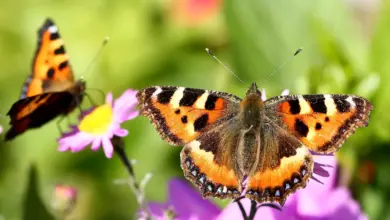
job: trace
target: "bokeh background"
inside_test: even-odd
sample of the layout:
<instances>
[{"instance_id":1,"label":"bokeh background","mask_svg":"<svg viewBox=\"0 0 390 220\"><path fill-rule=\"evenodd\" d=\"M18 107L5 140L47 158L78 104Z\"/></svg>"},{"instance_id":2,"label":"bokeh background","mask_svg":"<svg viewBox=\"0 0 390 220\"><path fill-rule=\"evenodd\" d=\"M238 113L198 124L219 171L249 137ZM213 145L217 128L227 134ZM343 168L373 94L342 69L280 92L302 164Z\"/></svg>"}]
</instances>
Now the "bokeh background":
<instances>
[{"instance_id":1,"label":"bokeh background","mask_svg":"<svg viewBox=\"0 0 390 220\"><path fill-rule=\"evenodd\" d=\"M127 88L139 89L153 85L172 85L225 91L243 97L250 82L257 82L260 87L266 89L268 97L278 95L287 87L294 94L333 93L344 93L360 95L372 101L374 107L369 126L363 129L358 129L337 154L342 170L341 175L343 184L348 185L370 219L390 219L390 160L390 86L390 0L303 0L299 1L277 0L272 1L262 0L131 0L125 1L93 0L79 1L21 0L17 1L5 0L0 2L0 123L7 129L8 119L5 115L12 104L19 96L23 82L31 70L31 64L37 41L36 31L47 17L51 17L56 23L64 40L75 75L86 79L90 94L102 103L102 97L93 88L119 95ZM0 219L44 219L43 208L50 212L54 185L60 183L73 185L79 192L77 204L71 219L132 219L137 209L136 199L127 185L115 185L114 180L128 177L118 157L106 159L102 151L94 152L87 150L75 154L57 152L56 138L60 136L54 121L39 129L31 130L9 143L0 143ZM125 139L128 157L138 161L134 169L139 178L152 171L153 176L146 189L146 199L156 201L165 201L168 180L175 176L182 177L179 155L181 147L171 147L162 140L146 118L139 117L123 125L131 132ZM207 46L243 80L243 84L228 72L204 51ZM111 38L90 68L86 71L106 35ZM266 77L289 58L288 63L265 82ZM292 54L300 47L305 48L302 53L292 59ZM214 200L223 208L227 201ZM29 171L33 165L37 172L31 176ZM90 106L87 100L82 107ZM70 120L78 115L75 111Z\"/></svg>"}]
</instances>

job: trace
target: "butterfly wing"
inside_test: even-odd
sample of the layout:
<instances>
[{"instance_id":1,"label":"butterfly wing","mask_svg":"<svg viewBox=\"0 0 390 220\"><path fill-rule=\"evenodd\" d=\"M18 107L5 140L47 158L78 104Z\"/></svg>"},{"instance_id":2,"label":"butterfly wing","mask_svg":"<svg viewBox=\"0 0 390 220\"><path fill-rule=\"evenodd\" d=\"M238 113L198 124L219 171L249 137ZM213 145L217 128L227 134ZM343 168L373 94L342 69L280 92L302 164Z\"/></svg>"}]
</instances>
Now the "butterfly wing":
<instances>
[{"instance_id":1,"label":"butterfly wing","mask_svg":"<svg viewBox=\"0 0 390 220\"><path fill-rule=\"evenodd\" d=\"M304 145L297 138L290 134L269 118L263 118L264 122L259 133L260 145L259 159L257 165L248 176L246 187L247 190L245 196L259 202L277 202L283 205L287 197L298 189L305 187L308 180L312 173L313 167L313 161L312 156L308 148Z\"/></svg>"},{"instance_id":2,"label":"butterfly wing","mask_svg":"<svg viewBox=\"0 0 390 220\"><path fill-rule=\"evenodd\" d=\"M368 125L369 116L370 112L373 108L372 104L367 100L361 97L350 95L290 95L275 97L265 101L266 114L280 126L296 137L306 146L311 150L318 153L329 153L337 151L348 137L359 127L364 127Z\"/></svg>"},{"instance_id":3,"label":"butterfly wing","mask_svg":"<svg viewBox=\"0 0 390 220\"><path fill-rule=\"evenodd\" d=\"M41 126L61 114L66 114L71 111L79 104L76 100L74 94L68 91L61 92L46 93L29 97L22 99L17 102L13 104L7 115L9 115L11 119L10 123L11 127L6 134L5 140L10 140L14 138L18 135L24 132L30 128L36 128Z\"/></svg>"},{"instance_id":4,"label":"butterfly wing","mask_svg":"<svg viewBox=\"0 0 390 220\"><path fill-rule=\"evenodd\" d=\"M149 118L156 128L162 137L172 145L181 146L195 139L204 132L233 117L238 112L240 99L238 97L225 93L197 89L178 87L172 87L168 86L162 87L155 86L144 89L138 92L137 96L141 114Z\"/></svg>"},{"instance_id":5,"label":"butterfly wing","mask_svg":"<svg viewBox=\"0 0 390 220\"><path fill-rule=\"evenodd\" d=\"M69 58L65 50L64 43L60 35L57 27L51 19L47 19L38 31L38 44L32 66L32 74L27 78L22 90L21 99L46 92L56 91L60 91L65 89L74 83L74 76L71 68L69 64Z\"/></svg>"}]
</instances>

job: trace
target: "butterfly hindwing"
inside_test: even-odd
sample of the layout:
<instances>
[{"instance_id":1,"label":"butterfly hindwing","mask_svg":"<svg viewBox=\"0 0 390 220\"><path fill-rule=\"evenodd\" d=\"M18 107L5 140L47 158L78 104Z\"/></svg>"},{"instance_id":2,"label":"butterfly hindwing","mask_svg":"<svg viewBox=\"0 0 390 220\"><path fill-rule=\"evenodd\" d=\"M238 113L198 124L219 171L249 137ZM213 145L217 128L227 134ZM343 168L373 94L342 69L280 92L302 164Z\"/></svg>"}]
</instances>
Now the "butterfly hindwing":
<instances>
[{"instance_id":1,"label":"butterfly hindwing","mask_svg":"<svg viewBox=\"0 0 390 220\"><path fill-rule=\"evenodd\" d=\"M221 198L221 199L230 198L234 199L240 196L242 191L241 187L242 175L237 172L234 161L235 145L237 141L237 136L231 135L231 130L229 128L228 122L225 122L185 145L181 153L181 166L184 172L184 176L197 186L204 197L208 197L209 196Z\"/></svg>"},{"instance_id":2,"label":"butterfly hindwing","mask_svg":"<svg viewBox=\"0 0 390 220\"><path fill-rule=\"evenodd\" d=\"M283 205L288 195L294 192L299 188L304 188L308 180L311 176L313 168L313 161L312 156L308 148L304 145L296 138L275 124L267 118L264 118L265 122L260 131L259 136L261 145L259 155L258 163L249 176L246 185L246 197L253 199L259 202L278 202Z\"/></svg>"},{"instance_id":3,"label":"butterfly hindwing","mask_svg":"<svg viewBox=\"0 0 390 220\"><path fill-rule=\"evenodd\" d=\"M156 86L144 89L138 92L137 96L140 108L140 113L148 117L155 126L163 138L173 145L181 146L195 139L200 135L212 127L225 120L238 111L240 99L238 97L225 93L211 91L199 89L195 89L179 87L163 86Z\"/></svg>"},{"instance_id":4,"label":"butterfly hindwing","mask_svg":"<svg viewBox=\"0 0 390 220\"><path fill-rule=\"evenodd\" d=\"M265 101L266 110L273 119L278 121L280 126L284 127L292 134L300 140L311 150L318 153L329 153L337 151L348 137L359 127L364 127L368 125L369 114L373 107L365 98L352 95L291 95L275 97Z\"/></svg>"},{"instance_id":5,"label":"butterfly hindwing","mask_svg":"<svg viewBox=\"0 0 390 220\"><path fill-rule=\"evenodd\" d=\"M38 31L38 39L37 48L32 66L32 73L27 79L23 87L21 98L32 96L46 92L55 91L59 91L63 89L63 87L61 88L50 86L54 84L58 85L58 82L69 83L67 84L74 82L74 76L69 63L69 58L65 50L64 43L59 33L58 28L52 20L48 18ZM53 83L53 81L57 81L57 83Z\"/></svg>"},{"instance_id":6,"label":"butterfly hindwing","mask_svg":"<svg viewBox=\"0 0 390 220\"><path fill-rule=\"evenodd\" d=\"M13 105L8 113L11 119L10 123L11 127L6 134L6 140L10 140L30 128L36 128L41 126L61 114L66 114L74 109L78 104L75 100L75 95L67 91L62 92L46 93L34 96L29 97L22 99L15 103Z\"/></svg>"}]
</instances>

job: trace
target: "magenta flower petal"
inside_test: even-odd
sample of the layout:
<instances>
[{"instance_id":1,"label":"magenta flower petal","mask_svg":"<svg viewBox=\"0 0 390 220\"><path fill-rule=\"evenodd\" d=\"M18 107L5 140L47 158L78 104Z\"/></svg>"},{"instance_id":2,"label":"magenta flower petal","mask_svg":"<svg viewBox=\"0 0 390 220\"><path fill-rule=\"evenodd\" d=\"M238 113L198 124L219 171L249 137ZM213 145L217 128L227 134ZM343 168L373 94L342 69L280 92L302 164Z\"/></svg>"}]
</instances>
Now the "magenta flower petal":
<instances>
[{"instance_id":1,"label":"magenta flower petal","mask_svg":"<svg viewBox=\"0 0 390 220\"><path fill-rule=\"evenodd\" d=\"M112 158L113 154L113 146L110 140L106 138L104 138L102 139L103 149L105 154L107 158Z\"/></svg>"},{"instance_id":2,"label":"magenta flower petal","mask_svg":"<svg viewBox=\"0 0 390 220\"><path fill-rule=\"evenodd\" d=\"M122 129L120 128L114 131L114 135L121 137L127 136L128 135L128 131L126 129Z\"/></svg>"},{"instance_id":3,"label":"magenta flower petal","mask_svg":"<svg viewBox=\"0 0 390 220\"><path fill-rule=\"evenodd\" d=\"M177 216L178 217L174 219L212 219L216 217L220 212L219 208L208 200L204 200L201 196L195 189L191 187L189 183L185 181L180 179L175 178L169 181L169 195L168 202L163 204L153 203L148 204L154 217L161 217L162 213L168 209L166 208L172 208Z\"/></svg>"},{"instance_id":4,"label":"magenta flower petal","mask_svg":"<svg viewBox=\"0 0 390 220\"><path fill-rule=\"evenodd\" d=\"M98 138L94 139L96 140L93 140L92 144L91 149L94 151L98 150L101 144L102 144L102 140Z\"/></svg>"},{"instance_id":5,"label":"magenta flower petal","mask_svg":"<svg viewBox=\"0 0 390 220\"><path fill-rule=\"evenodd\" d=\"M112 105L113 103L113 96L111 92L107 93L105 102L108 104Z\"/></svg>"},{"instance_id":6,"label":"magenta flower petal","mask_svg":"<svg viewBox=\"0 0 390 220\"><path fill-rule=\"evenodd\" d=\"M3 131L3 128L0 124L0 135Z\"/></svg>"}]
</instances>

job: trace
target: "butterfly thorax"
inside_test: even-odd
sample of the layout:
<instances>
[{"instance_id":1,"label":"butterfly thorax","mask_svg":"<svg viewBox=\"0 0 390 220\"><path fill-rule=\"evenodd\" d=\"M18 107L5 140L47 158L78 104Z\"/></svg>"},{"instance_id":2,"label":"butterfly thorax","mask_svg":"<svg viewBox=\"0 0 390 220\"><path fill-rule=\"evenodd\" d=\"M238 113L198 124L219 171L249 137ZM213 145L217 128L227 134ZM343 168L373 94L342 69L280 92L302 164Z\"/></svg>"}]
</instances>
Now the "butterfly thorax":
<instances>
[{"instance_id":1,"label":"butterfly thorax","mask_svg":"<svg viewBox=\"0 0 390 220\"><path fill-rule=\"evenodd\" d=\"M260 129L262 117L264 106L264 104L261 98L261 92L257 88L256 84L254 82L251 87L248 91L246 97L241 101L240 106L240 111L239 116L243 125L238 138L238 144L237 148L238 156L237 160L238 168L243 175L247 175L251 173L254 168L256 168L259 160L260 142Z\"/></svg>"}]
</instances>

